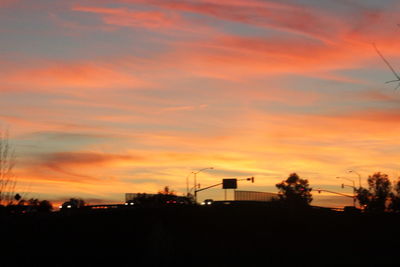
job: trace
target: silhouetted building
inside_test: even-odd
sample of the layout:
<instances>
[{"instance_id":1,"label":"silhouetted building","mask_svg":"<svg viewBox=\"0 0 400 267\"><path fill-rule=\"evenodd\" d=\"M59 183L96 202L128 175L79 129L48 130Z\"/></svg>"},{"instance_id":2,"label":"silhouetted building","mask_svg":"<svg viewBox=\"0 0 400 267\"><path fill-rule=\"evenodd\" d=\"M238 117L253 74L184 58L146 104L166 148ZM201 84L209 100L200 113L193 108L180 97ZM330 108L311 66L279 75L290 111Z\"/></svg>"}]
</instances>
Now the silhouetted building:
<instances>
[{"instance_id":1,"label":"silhouetted building","mask_svg":"<svg viewBox=\"0 0 400 267\"><path fill-rule=\"evenodd\" d=\"M144 197L148 198L155 197L157 194L138 193L125 193L125 202L128 203L140 197Z\"/></svg>"},{"instance_id":2,"label":"silhouetted building","mask_svg":"<svg viewBox=\"0 0 400 267\"><path fill-rule=\"evenodd\" d=\"M177 196L173 194L160 194L135 193L125 193L125 205L130 206L152 206L175 205L190 205L194 204L192 199L188 197L184 196Z\"/></svg>"},{"instance_id":3,"label":"silhouetted building","mask_svg":"<svg viewBox=\"0 0 400 267\"><path fill-rule=\"evenodd\" d=\"M237 201L259 201L268 202L273 200L273 198L278 199L278 195L274 193L265 192L247 191L235 190L234 193L234 200Z\"/></svg>"}]
</instances>

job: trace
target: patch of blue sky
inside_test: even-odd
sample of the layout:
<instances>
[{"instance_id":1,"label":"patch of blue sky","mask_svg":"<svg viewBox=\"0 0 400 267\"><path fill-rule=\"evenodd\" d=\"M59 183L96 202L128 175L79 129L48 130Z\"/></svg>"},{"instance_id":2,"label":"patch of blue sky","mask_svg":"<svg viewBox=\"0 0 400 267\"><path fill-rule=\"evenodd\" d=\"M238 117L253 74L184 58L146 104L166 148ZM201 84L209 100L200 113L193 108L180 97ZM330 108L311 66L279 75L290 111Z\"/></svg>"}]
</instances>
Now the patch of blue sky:
<instances>
[{"instance_id":1,"label":"patch of blue sky","mask_svg":"<svg viewBox=\"0 0 400 267\"><path fill-rule=\"evenodd\" d=\"M115 28L115 30L109 30L99 29L99 18L95 15L75 12L69 12L52 15L48 14L32 13L24 14L24 10L18 10L17 14L9 15L0 19L0 24L8 30L1 34L0 50L2 54L20 55L33 55L37 58L61 59L68 60L106 57L110 55L115 56L119 56L134 55L143 57L147 55L154 55L155 53L164 51L169 47L157 39L157 34L161 39L161 35L147 30L123 27L110 26ZM74 28L69 28L61 23L71 23L75 24ZM59 18L54 18L54 16L59 16ZM59 20L64 22L56 22Z\"/></svg>"},{"instance_id":2,"label":"patch of blue sky","mask_svg":"<svg viewBox=\"0 0 400 267\"><path fill-rule=\"evenodd\" d=\"M305 6L309 6L318 8L328 10L332 12L346 13L359 9L363 7L368 8L375 8L379 9L385 6L391 6L399 2L396 0L382 0L378 1L374 0L350 0L352 1L344 0L337 1L325 0L290 0L289 2L296 4L300 4Z\"/></svg>"},{"instance_id":3,"label":"patch of blue sky","mask_svg":"<svg viewBox=\"0 0 400 267\"><path fill-rule=\"evenodd\" d=\"M81 150L91 145L101 143L108 142L114 138L114 137L99 134L85 133L71 133L52 131L44 131L40 132L35 132L23 135L18 137L18 139L13 139L12 141L16 148L18 154L32 154L43 153L64 152Z\"/></svg>"}]
</instances>

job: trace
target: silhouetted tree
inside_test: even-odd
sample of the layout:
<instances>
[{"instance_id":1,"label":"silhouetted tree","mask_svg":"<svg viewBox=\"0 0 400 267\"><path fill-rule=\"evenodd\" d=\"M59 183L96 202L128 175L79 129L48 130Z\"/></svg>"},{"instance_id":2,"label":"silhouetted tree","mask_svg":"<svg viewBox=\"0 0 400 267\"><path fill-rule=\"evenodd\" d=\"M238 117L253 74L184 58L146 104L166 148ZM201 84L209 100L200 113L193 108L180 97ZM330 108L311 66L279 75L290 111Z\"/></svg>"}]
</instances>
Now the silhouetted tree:
<instances>
[{"instance_id":1,"label":"silhouetted tree","mask_svg":"<svg viewBox=\"0 0 400 267\"><path fill-rule=\"evenodd\" d=\"M33 206L38 206L40 202L39 199L35 198L32 198L28 200L27 203L28 205Z\"/></svg>"},{"instance_id":2,"label":"silhouetted tree","mask_svg":"<svg viewBox=\"0 0 400 267\"><path fill-rule=\"evenodd\" d=\"M16 201L20 201L22 197L18 192L14 197L14 198Z\"/></svg>"},{"instance_id":3,"label":"silhouetted tree","mask_svg":"<svg viewBox=\"0 0 400 267\"><path fill-rule=\"evenodd\" d=\"M53 207L50 201L46 200L40 200L36 198L32 198L27 201L23 203L35 210L39 212L50 212L53 208Z\"/></svg>"},{"instance_id":4,"label":"silhouetted tree","mask_svg":"<svg viewBox=\"0 0 400 267\"><path fill-rule=\"evenodd\" d=\"M400 176L394 186L393 191L390 196L391 201L390 202L389 206L389 210L395 212L400 212Z\"/></svg>"},{"instance_id":5,"label":"silhouetted tree","mask_svg":"<svg viewBox=\"0 0 400 267\"><path fill-rule=\"evenodd\" d=\"M15 204L9 203L6 207L9 213L27 213L46 212L50 212L53 208L53 207L50 201L44 200L40 200L36 198L32 198L28 200L22 199L24 198L19 198L17 204Z\"/></svg>"},{"instance_id":6,"label":"silhouetted tree","mask_svg":"<svg viewBox=\"0 0 400 267\"><path fill-rule=\"evenodd\" d=\"M53 206L51 202L47 200L43 200L39 202L38 207L38 211L41 212L51 212L53 210Z\"/></svg>"},{"instance_id":7,"label":"silhouetted tree","mask_svg":"<svg viewBox=\"0 0 400 267\"><path fill-rule=\"evenodd\" d=\"M388 207L387 203L392 195L391 190L392 188L391 183L387 174L379 173L381 172L377 172L370 176L369 176L368 180L368 184L369 188L367 189L361 187L356 190L357 196L356 196L360 204L360 205L364 206L366 211L375 212L381 212L385 211Z\"/></svg>"},{"instance_id":8,"label":"silhouetted tree","mask_svg":"<svg viewBox=\"0 0 400 267\"><path fill-rule=\"evenodd\" d=\"M158 194L167 195L176 195L175 191L170 189L169 186L165 186L164 189L159 191Z\"/></svg>"},{"instance_id":9,"label":"silhouetted tree","mask_svg":"<svg viewBox=\"0 0 400 267\"><path fill-rule=\"evenodd\" d=\"M16 183L16 178L13 173L13 169L15 165L15 156L14 151L9 143L8 132L0 132L0 204L9 204L13 203L14 199L14 194Z\"/></svg>"},{"instance_id":10,"label":"silhouetted tree","mask_svg":"<svg viewBox=\"0 0 400 267\"><path fill-rule=\"evenodd\" d=\"M361 187L360 188L356 189L358 188L355 189L356 195L356 197L359 202L360 206L364 207L364 208L368 206L369 202L370 202L371 194L368 189Z\"/></svg>"},{"instance_id":11,"label":"silhouetted tree","mask_svg":"<svg viewBox=\"0 0 400 267\"><path fill-rule=\"evenodd\" d=\"M308 179L302 179L295 173L291 173L288 178L280 183L276 184L276 186L279 190L278 194L281 201L290 206L307 206L311 203L312 199L311 190L313 189L309 187Z\"/></svg>"}]
</instances>

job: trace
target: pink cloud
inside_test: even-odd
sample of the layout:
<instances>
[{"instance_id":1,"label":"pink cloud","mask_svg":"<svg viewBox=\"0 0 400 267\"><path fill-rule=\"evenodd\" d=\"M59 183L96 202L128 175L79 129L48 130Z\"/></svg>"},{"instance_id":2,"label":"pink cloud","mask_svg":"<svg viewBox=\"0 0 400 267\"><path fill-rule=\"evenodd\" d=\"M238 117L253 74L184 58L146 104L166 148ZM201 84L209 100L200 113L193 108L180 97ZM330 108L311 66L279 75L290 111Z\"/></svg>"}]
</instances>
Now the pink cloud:
<instances>
[{"instance_id":1,"label":"pink cloud","mask_svg":"<svg viewBox=\"0 0 400 267\"><path fill-rule=\"evenodd\" d=\"M163 111L166 112L184 111L189 111L205 109L208 106L204 104L196 106L191 105L187 106L177 106L164 108Z\"/></svg>"},{"instance_id":2,"label":"pink cloud","mask_svg":"<svg viewBox=\"0 0 400 267\"><path fill-rule=\"evenodd\" d=\"M0 8L3 8L11 6L16 4L21 1L19 0L1 0L0 3Z\"/></svg>"},{"instance_id":3,"label":"pink cloud","mask_svg":"<svg viewBox=\"0 0 400 267\"><path fill-rule=\"evenodd\" d=\"M184 1L171 1L153 0L149 1L137 0L122 0L119 2L130 3L139 3L145 5L150 5L171 10L200 14L224 20L237 22L264 27L280 29L285 31L303 34L322 40L328 39L328 34L334 34L340 21L322 11L308 6L304 6L297 4L285 4L272 1ZM324 25L324 27L316 27L316 25Z\"/></svg>"},{"instance_id":4,"label":"pink cloud","mask_svg":"<svg viewBox=\"0 0 400 267\"><path fill-rule=\"evenodd\" d=\"M120 3L125 3L140 4L180 12L187 12L212 17L218 19L229 21L238 22L250 25L275 29L281 31L304 35L314 38L327 44L336 44L340 46L347 42L352 45L359 44L369 44L373 42L380 42L387 46L391 46L392 53L397 49L394 40L399 38L394 34L398 30L396 26L398 22L397 17L399 5L395 4L384 9L372 8L365 5L343 2L336 4L346 12L339 13L334 9L330 10L304 4L270 1L250 1L238 0L232 1L200 0L188 1L176 0L172 1L154 0L119 0Z\"/></svg>"},{"instance_id":5,"label":"pink cloud","mask_svg":"<svg viewBox=\"0 0 400 267\"><path fill-rule=\"evenodd\" d=\"M75 11L98 14L103 15L102 19L105 24L127 27L141 27L151 29L163 29L180 28L180 25L185 24L181 17L177 14L172 12L150 11L142 11L132 10L125 8L108 8L88 6L76 6L71 9Z\"/></svg>"},{"instance_id":6,"label":"pink cloud","mask_svg":"<svg viewBox=\"0 0 400 267\"><path fill-rule=\"evenodd\" d=\"M345 45L323 44L298 38L277 38L273 39L261 38L253 38L237 36L218 36L201 41L191 42L177 42L170 53L163 56L163 61L173 62L177 67L181 67L186 72L190 72L195 75L233 81L248 80L260 76L266 77L281 74L289 75L293 73L333 80L348 82L349 79L330 74L329 71L340 69L360 68L366 60L375 57L369 45ZM353 84L360 81L350 80Z\"/></svg>"}]
</instances>

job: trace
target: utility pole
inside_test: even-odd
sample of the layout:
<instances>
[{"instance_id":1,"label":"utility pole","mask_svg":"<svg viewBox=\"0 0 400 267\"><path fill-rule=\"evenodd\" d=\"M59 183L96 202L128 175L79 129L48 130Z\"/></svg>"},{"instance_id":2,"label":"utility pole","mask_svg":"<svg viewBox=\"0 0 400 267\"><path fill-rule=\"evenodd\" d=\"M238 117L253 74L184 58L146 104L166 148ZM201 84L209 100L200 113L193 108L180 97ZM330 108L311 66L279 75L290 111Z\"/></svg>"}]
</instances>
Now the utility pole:
<instances>
[{"instance_id":1,"label":"utility pole","mask_svg":"<svg viewBox=\"0 0 400 267\"><path fill-rule=\"evenodd\" d=\"M190 194L189 189L189 176L194 172L190 172L186 177L186 189L187 193L186 196L189 196L189 192Z\"/></svg>"},{"instance_id":2,"label":"utility pole","mask_svg":"<svg viewBox=\"0 0 400 267\"><path fill-rule=\"evenodd\" d=\"M357 172L353 170L348 170L349 173L354 173L358 175L359 181L359 188L361 188L361 175Z\"/></svg>"},{"instance_id":3,"label":"utility pole","mask_svg":"<svg viewBox=\"0 0 400 267\"><path fill-rule=\"evenodd\" d=\"M355 184L354 180L344 177L335 177L338 179L344 179L352 182L353 186L349 186L349 185L342 184L342 188L346 187L344 186L352 187L353 189L353 204L355 208L356 206L356 191Z\"/></svg>"},{"instance_id":4,"label":"utility pole","mask_svg":"<svg viewBox=\"0 0 400 267\"><path fill-rule=\"evenodd\" d=\"M208 168L204 168L195 172L191 172L194 174L194 199L196 204L197 202L197 191L199 190L196 190L200 187L197 183L197 174L205 170L210 169L215 169L212 167L206 167Z\"/></svg>"},{"instance_id":5,"label":"utility pole","mask_svg":"<svg viewBox=\"0 0 400 267\"><path fill-rule=\"evenodd\" d=\"M197 192L203 191L217 186L222 185L224 184L224 180L227 180L225 179L224 178L222 183L215 184L204 188L203 188L195 190L195 195L197 195ZM235 180L235 184L236 186L236 182L239 181L245 180L250 181L253 183L254 183L254 179L256 178L252 177L248 177L250 178L236 179L237 178L229 179L230 180ZM227 194L226 196L227 189L224 188L224 185L223 188L225 191L225 200L227 200Z\"/></svg>"}]
</instances>

